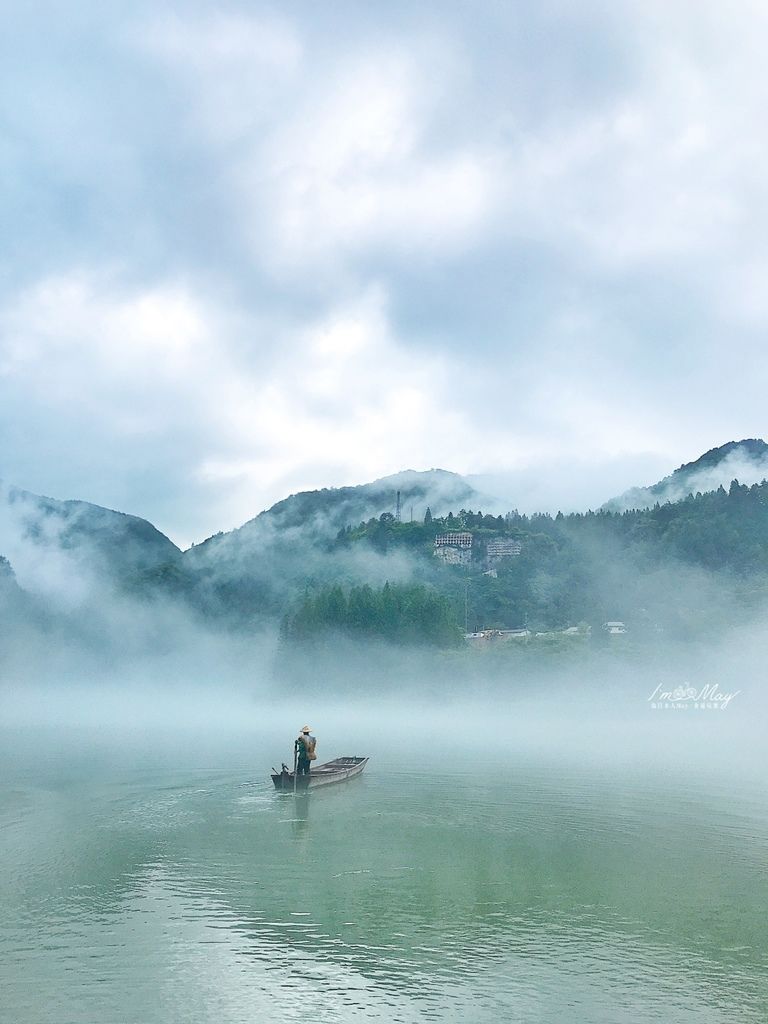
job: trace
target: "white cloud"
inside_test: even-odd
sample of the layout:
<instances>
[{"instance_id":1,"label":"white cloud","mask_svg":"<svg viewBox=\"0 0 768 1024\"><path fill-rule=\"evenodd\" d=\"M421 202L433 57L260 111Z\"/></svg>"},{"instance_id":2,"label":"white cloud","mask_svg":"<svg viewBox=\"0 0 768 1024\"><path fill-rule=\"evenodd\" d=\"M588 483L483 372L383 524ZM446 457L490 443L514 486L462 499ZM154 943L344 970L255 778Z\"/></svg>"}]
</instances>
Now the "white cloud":
<instances>
[{"instance_id":1,"label":"white cloud","mask_svg":"<svg viewBox=\"0 0 768 1024\"><path fill-rule=\"evenodd\" d=\"M151 517L181 544L235 526L293 490L359 482L407 467L441 466L466 473L537 467L540 474L588 451L598 462L674 449L675 427L671 410L649 418L646 393L628 394L620 368L607 361L599 374L561 355L591 326L586 315L563 319L554 349L529 357L514 378L498 373L491 383L493 365L404 347L392 332L386 292L380 286L308 320L299 328L251 319L236 321L211 300L174 281L145 290L127 288L105 274L79 273L39 282L0 316L0 395L22 394L14 412L31 429L42 413L54 424L60 417L65 432L76 426L71 461L87 467L95 451L128 439L133 457L119 468L124 477L141 478L145 465L183 477L184 504L200 505L204 511L193 533L179 531L147 508L127 508ZM95 479L83 497L111 505Z\"/></svg>"},{"instance_id":2,"label":"white cloud","mask_svg":"<svg viewBox=\"0 0 768 1024\"><path fill-rule=\"evenodd\" d=\"M749 328L764 329L768 324L768 254L764 260L745 262L725 271L722 276L720 313L723 317Z\"/></svg>"},{"instance_id":3,"label":"white cloud","mask_svg":"<svg viewBox=\"0 0 768 1024\"><path fill-rule=\"evenodd\" d=\"M751 204L763 190L768 141L757 131L768 97L762 69L767 20L748 3L739 4L736 18L724 19L715 6L683 4L677 11L662 3L627 8L620 23L626 40L634 41L634 70L615 91L543 107L537 121L528 117L525 94L489 93L472 88L484 55L447 31L433 38L421 33L333 48L305 31L300 20L266 18L263 14L170 18L151 23L144 42L188 91L192 116L216 151L217 172L228 195L235 229L244 233L258 266L272 273L328 276L337 271L353 272L356 262L382 249L400 260L468 251L485 240L526 238L611 275L639 265L672 267L685 256L700 264L707 246L729 250L750 235ZM593 28L585 11L584 34ZM451 111L463 111L454 127ZM523 89L536 89L536 76Z\"/></svg>"},{"instance_id":4,"label":"white cloud","mask_svg":"<svg viewBox=\"0 0 768 1024\"><path fill-rule=\"evenodd\" d=\"M635 264L667 266L684 255L700 261L703 245L732 245L750 218L746 205L756 186L754 165L764 166L768 157L768 143L745 132L744 114L734 121L731 104L737 100L748 108L756 124L767 98L756 77L749 82L725 68L718 76L682 47L667 51L662 43L647 48L645 73L632 89L604 99L593 111L577 110L542 123L499 154L507 168L507 210L512 223L561 250L575 247L602 272L625 271Z\"/></svg>"},{"instance_id":5,"label":"white cloud","mask_svg":"<svg viewBox=\"0 0 768 1024\"><path fill-rule=\"evenodd\" d=\"M28 399L47 405L49 413L67 417L70 406L88 414L99 431L160 429L169 417L178 414L178 404L166 406L157 399L164 394L184 391L192 371L211 356L209 331L201 308L182 285L172 284L132 293L115 290L108 276L77 272L45 279L22 293L11 307L0 313L0 373L12 388L23 389Z\"/></svg>"},{"instance_id":6,"label":"white cloud","mask_svg":"<svg viewBox=\"0 0 768 1024\"><path fill-rule=\"evenodd\" d=\"M266 269L295 272L296 268L328 269L355 259L370 246L392 249L401 254L464 246L472 240L491 214L495 178L488 157L476 147L453 140L435 150L430 137L437 109L451 91L451 64L434 41L412 40L406 46L366 45L362 51L342 52L329 61L323 51L307 51L298 31L251 16L235 19L167 20L149 25L144 44L185 87L192 102L190 115L226 164L220 172L231 188L230 200L257 262Z\"/></svg>"},{"instance_id":7,"label":"white cloud","mask_svg":"<svg viewBox=\"0 0 768 1024\"><path fill-rule=\"evenodd\" d=\"M353 257L365 247L381 245L406 252L465 245L490 214L493 188L493 175L482 153L451 143L440 153L431 152L424 137L430 125L432 88L426 83L427 73L411 59L373 52L362 61L350 61L305 100L242 169L240 183L245 200L254 199L254 189L267 177L265 201L270 213L269 235L273 254L290 263L314 262L341 253ZM263 209L256 195L259 225Z\"/></svg>"},{"instance_id":8,"label":"white cloud","mask_svg":"<svg viewBox=\"0 0 768 1024\"><path fill-rule=\"evenodd\" d=\"M228 380L227 446L223 454L206 459L199 471L205 481L235 480L243 503L255 502L266 487L275 497L293 488L292 481L298 477L317 486L356 482L368 478L374 463L383 474L412 464L425 465L447 441L466 453L473 443L473 432L461 409L452 407L446 395L451 368L446 360L403 350L391 335L384 296L375 288L354 304L336 309L292 338L281 359L263 376L253 370L237 382Z\"/></svg>"},{"instance_id":9,"label":"white cloud","mask_svg":"<svg viewBox=\"0 0 768 1024\"><path fill-rule=\"evenodd\" d=\"M143 25L140 33L135 33L137 45L164 62L185 87L194 102L188 115L192 123L218 145L235 144L242 138L248 138L263 122L272 120L282 92L289 88L301 64L303 49L298 33L284 20L272 15L232 12L207 13L196 17L186 12L154 18Z\"/></svg>"},{"instance_id":10,"label":"white cloud","mask_svg":"<svg viewBox=\"0 0 768 1024\"><path fill-rule=\"evenodd\" d=\"M250 346L231 336L228 318L177 283L143 291L125 290L106 277L80 274L44 281L27 291L0 319L5 342L0 350L0 371L5 389L25 394L17 415L34 420L43 406L49 419L78 417L82 432L73 458L87 463L90 449L120 435L134 436L138 461L170 457L183 464L206 493L224 525L234 526L281 496L298 473L320 485L367 479L373 466L394 471L407 464L431 464L447 442L466 461L476 439L460 408L452 407L447 394L449 367L445 360L405 351L390 334L384 295L375 288L355 302L307 324L295 336L273 326L267 334L256 320L249 323ZM196 437L201 458L188 450L189 437Z\"/></svg>"},{"instance_id":11,"label":"white cloud","mask_svg":"<svg viewBox=\"0 0 768 1024\"><path fill-rule=\"evenodd\" d=\"M768 262L767 139L760 130L767 101L768 16L758 3L661 3L584 6L563 25L564 5L472 12L420 5L394 10L371 4L336 12L235 3L221 10L205 5L105 14L90 26L57 22L44 39L30 13L34 52L52 38L41 78L24 50L1 65L5 96L17 96L6 163L15 173L6 211L15 248L0 316L0 422L8 436L3 473L35 490L26 470L37 459L36 480L62 479L67 458L75 495L129 507L143 485L146 502L137 508L179 535L172 506L200 509L189 536L236 524L288 490L369 479L406 465L489 471L578 455L599 459L662 454L673 466L720 442L762 432L764 355L758 335L768 316L762 288ZM79 59L77 77L63 58L57 31ZM37 211L36 233L26 231L28 211ZM163 493L162 517L151 503Z\"/></svg>"}]
</instances>

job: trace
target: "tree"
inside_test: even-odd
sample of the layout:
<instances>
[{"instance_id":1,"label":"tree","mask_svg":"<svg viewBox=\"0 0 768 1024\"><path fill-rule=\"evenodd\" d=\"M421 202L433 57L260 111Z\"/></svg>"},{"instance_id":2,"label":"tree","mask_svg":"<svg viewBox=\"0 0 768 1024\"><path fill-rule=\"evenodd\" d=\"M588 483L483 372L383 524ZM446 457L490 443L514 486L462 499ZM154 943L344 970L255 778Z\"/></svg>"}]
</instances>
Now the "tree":
<instances>
[{"instance_id":1,"label":"tree","mask_svg":"<svg viewBox=\"0 0 768 1024\"><path fill-rule=\"evenodd\" d=\"M281 630L281 642L304 644L307 640L320 641L328 634L339 633L358 638L380 638L399 644L431 645L443 647L457 646L462 640L451 602L444 596L423 585L396 585L387 583L377 591L366 585L351 588L346 595L337 584L323 588L313 594L307 592L294 610L285 617Z\"/></svg>"}]
</instances>

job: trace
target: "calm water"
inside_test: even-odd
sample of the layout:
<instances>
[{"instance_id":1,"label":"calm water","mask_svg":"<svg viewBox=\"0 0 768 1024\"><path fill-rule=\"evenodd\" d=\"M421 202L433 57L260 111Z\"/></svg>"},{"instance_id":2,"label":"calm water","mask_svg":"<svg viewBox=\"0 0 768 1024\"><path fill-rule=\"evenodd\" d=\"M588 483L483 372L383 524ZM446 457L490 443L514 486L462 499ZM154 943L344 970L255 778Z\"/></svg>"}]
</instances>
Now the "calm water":
<instances>
[{"instance_id":1,"label":"calm water","mask_svg":"<svg viewBox=\"0 0 768 1024\"><path fill-rule=\"evenodd\" d=\"M94 734L63 740L28 732L5 735L0 792L0 1017L5 1024L140 1024L296 1021L298 1012L325 1021L420 1021L714 1024L763 1024L768 1018L768 809L764 772L747 760L717 754L717 726L691 744L690 726L667 722L652 755L606 729L569 746L511 742L508 755L492 733L447 752L437 736L413 729L396 742L377 734L361 745L347 736L331 751L318 724L323 754L370 752L374 757L361 780L296 799L275 793L264 775L286 755L285 736L268 730L202 739L200 734L135 739ZM437 775L420 770L432 757L440 764Z\"/></svg>"}]
</instances>

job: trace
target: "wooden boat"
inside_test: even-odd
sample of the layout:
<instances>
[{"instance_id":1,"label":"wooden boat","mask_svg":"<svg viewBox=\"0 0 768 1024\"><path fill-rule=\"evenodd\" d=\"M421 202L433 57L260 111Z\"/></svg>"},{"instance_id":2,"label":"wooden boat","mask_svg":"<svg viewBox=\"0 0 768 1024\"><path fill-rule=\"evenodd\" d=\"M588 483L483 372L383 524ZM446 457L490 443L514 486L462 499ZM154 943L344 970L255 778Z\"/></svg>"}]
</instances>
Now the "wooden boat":
<instances>
[{"instance_id":1,"label":"wooden boat","mask_svg":"<svg viewBox=\"0 0 768 1024\"><path fill-rule=\"evenodd\" d=\"M344 781L361 774L368 762L369 757L346 756L312 767L309 775L298 775L295 781L295 787L298 792ZM284 763L280 774L274 772L271 776L276 789L286 791L294 791L294 772L290 771Z\"/></svg>"}]
</instances>

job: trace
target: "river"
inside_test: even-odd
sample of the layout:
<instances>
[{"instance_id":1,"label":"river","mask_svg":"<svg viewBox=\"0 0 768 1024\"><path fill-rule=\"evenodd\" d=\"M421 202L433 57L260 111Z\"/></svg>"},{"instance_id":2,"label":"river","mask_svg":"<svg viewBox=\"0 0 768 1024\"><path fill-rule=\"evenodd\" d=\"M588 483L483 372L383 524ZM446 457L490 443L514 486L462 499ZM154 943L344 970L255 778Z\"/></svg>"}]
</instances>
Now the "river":
<instances>
[{"instance_id":1,"label":"river","mask_svg":"<svg viewBox=\"0 0 768 1024\"><path fill-rule=\"evenodd\" d=\"M267 772L288 755L294 721L179 731L15 728L4 731L0 796L0 1019L8 1024L229 1024L294 1021L306 1015L323 1023L363 1021L567 1022L571 1024L763 1024L768 1017L768 804L764 758L746 750L725 718L669 714L647 739L635 728L533 729L488 721L474 730L414 720L398 733L387 723L314 722L323 755L370 753L372 761L361 779L296 798L274 792Z\"/></svg>"}]
</instances>

